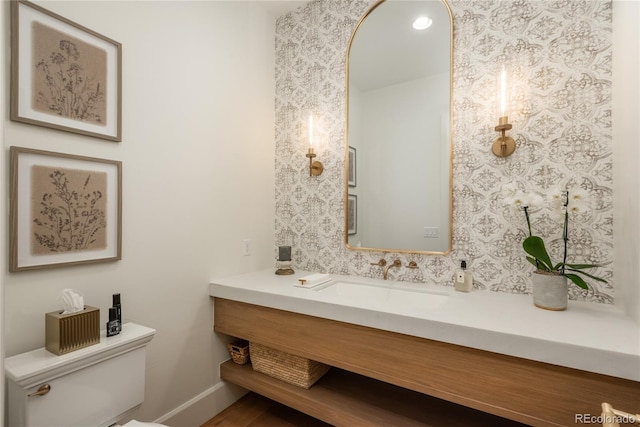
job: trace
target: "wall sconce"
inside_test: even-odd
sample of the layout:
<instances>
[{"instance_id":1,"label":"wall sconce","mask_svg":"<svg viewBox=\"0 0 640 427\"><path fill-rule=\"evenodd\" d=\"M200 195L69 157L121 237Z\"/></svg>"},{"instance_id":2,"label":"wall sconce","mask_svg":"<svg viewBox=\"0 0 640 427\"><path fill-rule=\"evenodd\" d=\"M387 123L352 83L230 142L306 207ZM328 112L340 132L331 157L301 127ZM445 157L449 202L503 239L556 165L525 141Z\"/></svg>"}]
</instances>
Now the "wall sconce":
<instances>
[{"instance_id":1,"label":"wall sconce","mask_svg":"<svg viewBox=\"0 0 640 427\"><path fill-rule=\"evenodd\" d=\"M314 134L313 115L310 115L308 127L309 131L309 147L306 156L309 160L309 170L310 176L317 176L321 175L324 169L323 165L320 161L316 161L312 160L316 157L314 150Z\"/></svg>"},{"instance_id":2,"label":"wall sconce","mask_svg":"<svg viewBox=\"0 0 640 427\"><path fill-rule=\"evenodd\" d=\"M508 123L507 107L508 99L508 93L507 76L505 68L503 66L500 76L500 87L499 91L500 99L500 111L499 124L495 127L495 131L501 132L501 136L495 140L492 146L492 152L499 157L508 157L515 151L516 145L514 140L510 137L506 136L506 131L512 129L512 125Z\"/></svg>"}]
</instances>

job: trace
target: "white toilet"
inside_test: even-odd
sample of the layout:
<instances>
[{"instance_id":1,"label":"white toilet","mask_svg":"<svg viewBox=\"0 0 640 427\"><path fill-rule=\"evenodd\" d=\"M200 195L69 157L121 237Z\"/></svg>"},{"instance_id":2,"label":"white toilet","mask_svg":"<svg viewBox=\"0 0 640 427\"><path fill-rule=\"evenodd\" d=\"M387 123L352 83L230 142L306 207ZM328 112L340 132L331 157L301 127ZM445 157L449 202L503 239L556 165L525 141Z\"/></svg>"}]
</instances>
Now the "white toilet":
<instances>
[{"instance_id":1,"label":"white toilet","mask_svg":"<svg viewBox=\"0 0 640 427\"><path fill-rule=\"evenodd\" d=\"M119 422L130 420L144 399L146 345L155 335L156 330L132 323L125 323L119 335L107 338L102 330L100 343L58 356L42 348L5 359L5 371L7 379L7 425L13 427L98 427L117 426ZM130 427L143 427L162 426L159 424L130 421L123 426Z\"/></svg>"}]
</instances>

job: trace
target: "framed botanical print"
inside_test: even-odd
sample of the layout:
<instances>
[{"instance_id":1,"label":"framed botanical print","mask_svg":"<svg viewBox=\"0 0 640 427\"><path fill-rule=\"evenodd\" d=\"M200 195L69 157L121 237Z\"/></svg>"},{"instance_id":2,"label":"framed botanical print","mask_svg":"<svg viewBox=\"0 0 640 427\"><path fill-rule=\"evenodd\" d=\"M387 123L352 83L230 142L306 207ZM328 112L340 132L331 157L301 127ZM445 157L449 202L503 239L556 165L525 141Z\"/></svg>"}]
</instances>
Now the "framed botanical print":
<instances>
[{"instance_id":1,"label":"framed botanical print","mask_svg":"<svg viewBox=\"0 0 640 427\"><path fill-rule=\"evenodd\" d=\"M28 1L11 1L12 44L11 57L11 97L10 116L12 120L115 141L121 141L121 44Z\"/></svg>"},{"instance_id":2,"label":"framed botanical print","mask_svg":"<svg viewBox=\"0 0 640 427\"><path fill-rule=\"evenodd\" d=\"M357 196L349 193L347 203L348 203L347 210L347 229L348 235L353 235L357 233Z\"/></svg>"},{"instance_id":3,"label":"framed botanical print","mask_svg":"<svg viewBox=\"0 0 640 427\"><path fill-rule=\"evenodd\" d=\"M356 148L349 146L348 153L348 183L349 187L356 187Z\"/></svg>"},{"instance_id":4,"label":"framed botanical print","mask_svg":"<svg viewBox=\"0 0 640 427\"><path fill-rule=\"evenodd\" d=\"M121 162L17 147L10 147L10 272L71 265L121 260L121 166Z\"/></svg>"}]
</instances>

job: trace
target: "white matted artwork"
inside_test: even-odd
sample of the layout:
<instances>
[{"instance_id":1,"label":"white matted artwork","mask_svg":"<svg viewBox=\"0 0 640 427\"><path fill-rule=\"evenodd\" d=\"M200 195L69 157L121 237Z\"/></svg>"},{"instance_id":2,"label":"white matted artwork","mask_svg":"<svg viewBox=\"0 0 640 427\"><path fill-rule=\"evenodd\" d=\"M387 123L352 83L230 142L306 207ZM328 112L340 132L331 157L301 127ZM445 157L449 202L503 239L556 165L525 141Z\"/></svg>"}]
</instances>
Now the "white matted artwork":
<instances>
[{"instance_id":1,"label":"white matted artwork","mask_svg":"<svg viewBox=\"0 0 640 427\"><path fill-rule=\"evenodd\" d=\"M356 164L356 148L349 146L348 151L348 183L349 187L354 187L357 185Z\"/></svg>"},{"instance_id":2,"label":"white matted artwork","mask_svg":"<svg viewBox=\"0 0 640 427\"><path fill-rule=\"evenodd\" d=\"M349 235L357 234L357 196L349 193L347 204L348 202L347 211L347 230Z\"/></svg>"},{"instance_id":3,"label":"white matted artwork","mask_svg":"<svg viewBox=\"0 0 640 427\"><path fill-rule=\"evenodd\" d=\"M10 246L10 272L89 263L116 261L121 258L121 162L17 147L11 147Z\"/></svg>"},{"instance_id":4,"label":"white matted artwork","mask_svg":"<svg viewBox=\"0 0 640 427\"><path fill-rule=\"evenodd\" d=\"M11 98L10 119L17 121L115 141L121 141L121 44L67 19L27 1L12 1L11 6L12 32Z\"/></svg>"}]
</instances>

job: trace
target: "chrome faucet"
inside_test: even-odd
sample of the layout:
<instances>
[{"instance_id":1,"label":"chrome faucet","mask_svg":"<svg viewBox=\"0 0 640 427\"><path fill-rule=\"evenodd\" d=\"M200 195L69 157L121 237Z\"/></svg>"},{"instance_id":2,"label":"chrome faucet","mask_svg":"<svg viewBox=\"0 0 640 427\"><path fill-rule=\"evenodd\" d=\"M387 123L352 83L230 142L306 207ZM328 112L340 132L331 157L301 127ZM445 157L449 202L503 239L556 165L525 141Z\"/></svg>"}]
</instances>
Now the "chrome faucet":
<instances>
[{"instance_id":1,"label":"chrome faucet","mask_svg":"<svg viewBox=\"0 0 640 427\"><path fill-rule=\"evenodd\" d=\"M383 279L386 280L388 279L388 273L389 269L395 267L397 268L402 266L400 259L395 259L392 263L386 266L383 273Z\"/></svg>"}]
</instances>

